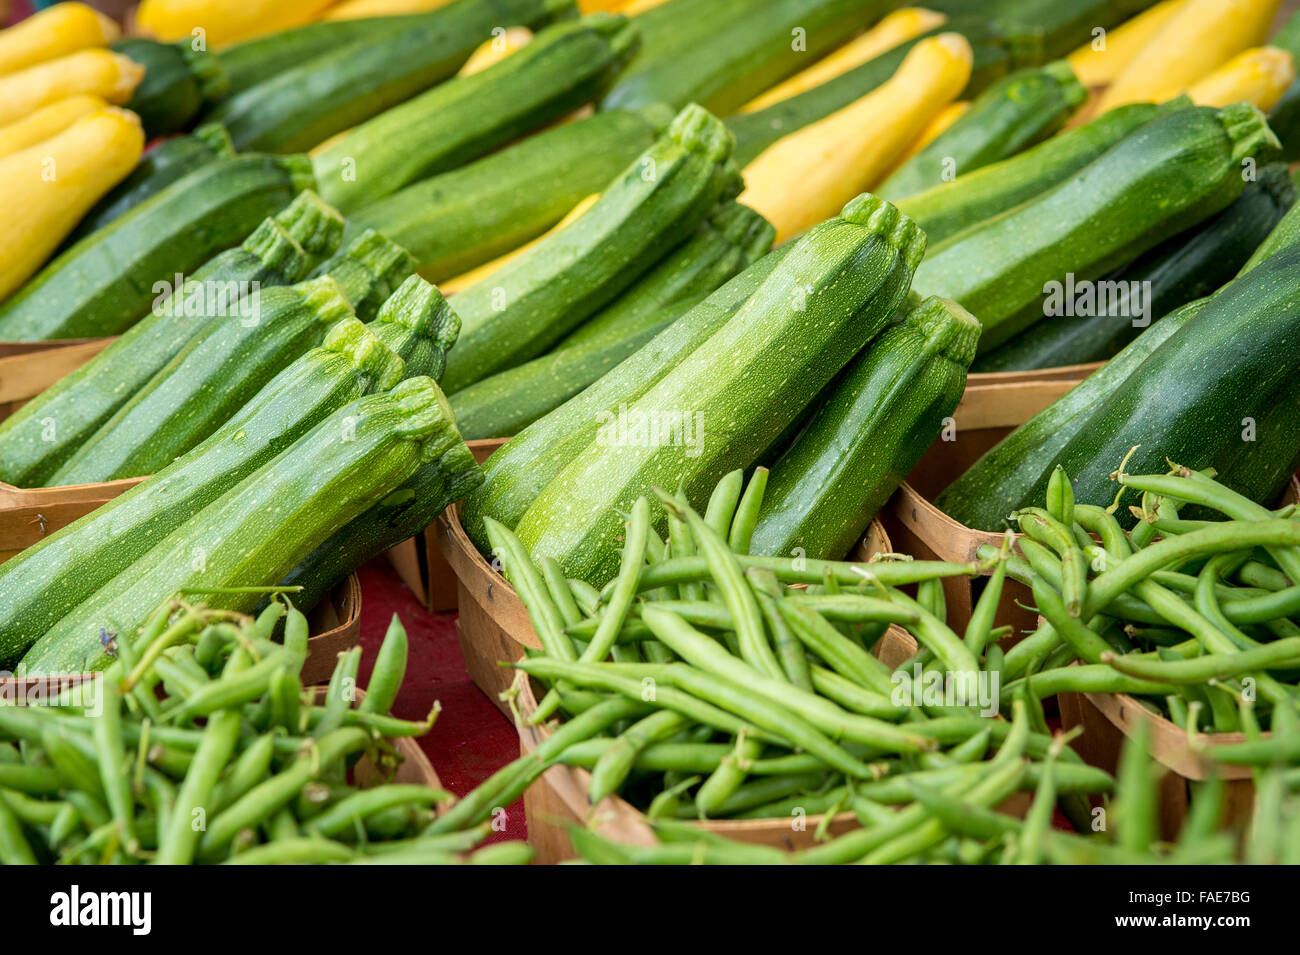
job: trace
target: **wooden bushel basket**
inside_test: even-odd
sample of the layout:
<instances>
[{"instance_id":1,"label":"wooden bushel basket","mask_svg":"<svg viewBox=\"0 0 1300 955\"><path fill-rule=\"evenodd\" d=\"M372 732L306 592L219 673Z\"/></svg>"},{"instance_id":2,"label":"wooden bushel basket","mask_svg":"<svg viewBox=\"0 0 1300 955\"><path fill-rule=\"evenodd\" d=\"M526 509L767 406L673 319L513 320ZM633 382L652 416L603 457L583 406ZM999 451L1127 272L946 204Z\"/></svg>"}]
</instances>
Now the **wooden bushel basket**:
<instances>
[{"instance_id":1,"label":"wooden bushel basket","mask_svg":"<svg viewBox=\"0 0 1300 955\"><path fill-rule=\"evenodd\" d=\"M76 339L29 342L0 342L0 420L4 419L44 390L87 362L117 339L116 338Z\"/></svg>"}]
</instances>

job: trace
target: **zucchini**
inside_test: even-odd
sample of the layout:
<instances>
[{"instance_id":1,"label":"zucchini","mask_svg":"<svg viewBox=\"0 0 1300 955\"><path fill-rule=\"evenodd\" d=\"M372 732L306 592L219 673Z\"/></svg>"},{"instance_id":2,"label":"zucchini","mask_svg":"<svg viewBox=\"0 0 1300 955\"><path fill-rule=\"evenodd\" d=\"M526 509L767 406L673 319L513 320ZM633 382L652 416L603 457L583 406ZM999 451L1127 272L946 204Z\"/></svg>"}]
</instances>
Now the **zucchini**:
<instances>
[{"instance_id":1,"label":"zucchini","mask_svg":"<svg viewBox=\"0 0 1300 955\"><path fill-rule=\"evenodd\" d=\"M669 254L615 301L580 326L560 343L561 348L606 336L652 312L686 299L703 297L768 253L774 241L775 229L765 218L741 203L728 201L720 206L707 221L701 224L691 238Z\"/></svg>"},{"instance_id":2,"label":"zucchini","mask_svg":"<svg viewBox=\"0 0 1300 955\"><path fill-rule=\"evenodd\" d=\"M346 319L331 329L323 345L304 355L278 375L212 436L153 476L0 565L0 659L9 667L31 644L62 617L140 557L185 520L291 444L335 410L372 391L391 389L402 376L402 362L358 321Z\"/></svg>"},{"instance_id":3,"label":"zucchini","mask_svg":"<svg viewBox=\"0 0 1300 955\"><path fill-rule=\"evenodd\" d=\"M238 42L221 50L220 60L228 79L228 95L232 97L269 80L295 67L351 45L389 37L416 25L424 18L420 15L357 19L344 21L322 21L258 36Z\"/></svg>"},{"instance_id":4,"label":"zucchini","mask_svg":"<svg viewBox=\"0 0 1300 955\"><path fill-rule=\"evenodd\" d=\"M237 312L193 339L139 391L135 394L52 477L55 484L80 484L154 474L214 432L282 369L319 342L329 327L352 314L340 286L327 276L284 287L275 287L255 293L250 309L241 302Z\"/></svg>"},{"instance_id":5,"label":"zucchini","mask_svg":"<svg viewBox=\"0 0 1300 955\"><path fill-rule=\"evenodd\" d=\"M980 331L978 322L957 304L939 299L926 299L877 337L842 373L825 402L793 445L773 465L750 546L750 554L802 557L840 560L853 548L877 512L931 444L960 402Z\"/></svg>"},{"instance_id":6,"label":"zucchini","mask_svg":"<svg viewBox=\"0 0 1300 955\"><path fill-rule=\"evenodd\" d=\"M445 369L446 355L456 341L460 327L459 319L436 288L418 276L407 278L381 306L374 321L368 325L381 341L404 361L407 377L426 376L438 380Z\"/></svg>"},{"instance_id":7,"label":"zucchini","mask_svg":"<svg viewBox=\"0 0 1300 955\"><path fill-rule=\"evenodd\" d=\"M1192 106L1185 97L1162 105L1134 104L1118 108L1074 129L1065 131L1016 156L972 172L898 201L899 208L925 230L932 248L966 228L986 221L1042 193L1064 181L1096 159L1127 136L1156 118Z\"/></svg>"},{"instance_id":8,"label":"zucchini","mask_svg":"<svg viewBox=\"0 0 1300 955\"><path fill-rule=\"evenodd\" d=\"M1295 247L1300 241L1300 208L1293 204L1286 213L1265 238L1242 268L1240 272L1245 273L1279 252ZM1293 187L1300 186L1300 180L1293 176L1292 181Z\"/></svg>"},{"instance_id":9,"label":"zucchini","mask_svg":"<svg viewBox=\"0 0 1300 955\"><path fill-rule=\"evenodd\" d=\"M1058 0L935 0L926 7L955 16L977 14L985 17L996 27L1015 39L1016 43L1026 51L1023 55L1034 55L1045 61L1060 58L1092 39L1095 28L1108 30L1133 17L1152 5L1156 0L1073 0L1064 4Z\"/></svg>"},{"instance_id":10,"label":"zucchini","mask_svg":"<svg viewBox=\"0 0 1300 955\"><path fill-rule=\"evenodd\" d=\"M106 194L82 219L61 246L60 251L67 248L131 210L179 179L203 165L234 156L234 149L224 128L213 124L199 127L190 134L170 138L144 154L134 170L120 183Z\"/></svg>"},{"instance_id":11,"label":"zucchini","mask_svg":"<svg viewBox=\"0 0 1300 955\"><path fill-rule=\"evenodd\" d=\"M288 204L298 193L313 186L309 161L301 156L243 155L210 163L186 175L106 227L85 238L56 258L0 307L0 340L37 340L106 336L122 333L148 312L155 294L153 282L193 270L218 253L240 242L260 221Z\"/></svg>"},{"instance_id":12,"label":"zucchini","mask_svg":"<svg viewBox=\"0 0 1300 955\"><path fill-rule=\"evenodd\" d=\"M352 571L429 527L447 507L463 498L482 482L482 473L471 450L462 441L432 460L422 464L406 483L337 531L293 569L281 583L285 586L299 586L304 589L292 597L295 606L307 613Z\"/></svg>"},{"instance_id":13,"label":"zucchini","mask_svg":"<svg viewBox=\"0 0 1300 955\"><path fill-rule=\"evenodd\" d=\"M1283 145L1282 159L1287 162L1294 162L1300 158L1300 79L1296 79L1269 112L1269 122ZM1270 45L1291 52L1296 64L1300 67L1300 12L1296 12L1270 41Z\"/></svg>"},{"instance_id":14,"label":"zucchini","mask_svg":"<svg viewBox=\"0 0 1300 955\"><path fill-rule=\"evenodd\" d=\"M622 16L598 14L548 28L524 49L487 69L469 76L457 77L367 121L318 152L314 160L323 195L346 213L364 207L419 179L460 166L583 105L603 91L636 51L637 33Z\"/></svg>"},{"instance_id":15,"label":"zucchini","mask_svg":"<svg viewBox=\"0 0 1300 955\"><path fill-rule=\"evenodd\" d=\"M1296 192L1284 164L1273 164L1260 171L1257 181L1248 185L1233 204L1198 228L1194 234L1176 236L1098 282L1099 289L1112 281L1120 290L1141 287L1146 324L1189 302L1211 294L1233 278L1295 201ZM997 372L1071 365L1108 359L1140 333L1143 326L1120 316L1101 315L1090 318L1046 318L979 359L973 369L979 372Z\"/></svg>"},{"instance_id":16,"label":"zucchini","mask_svg":"<svg viewBox=\"0 0 1300 955\"><path fill-rule=\"evenodd\" d=\"M760 93L818 59L890 11L892 0L750 0L741 3L724 0L716 5L731 15L714 20L711 28L701 34L698 25L656 57L654 49L642 54L602 101L601 108L632 109L661 101L679 109L694 102L719 115L731 114ZM790 38L802 29L807 49L796 49Z\"/></svg>"},{"instance_id":17,"label":"zucchini","mask_svg":"<svg viewBox=\"0 0 1300 955\"><path fill-rule=\"evenodd\" d=\"M730 198L737 191L739 174L727 161L732 143L723 124L699 107L690 106L676 116L667 133L606 188L592 208L562 230L553 233L479 283L455 296L455 308L462 321L462 332L448 362L445 385L453 393L498 371L536 357L617 295L654 264L660 253L690 235L720 199Z\"/></svg>"},{"instance_id":18,"label":"zucchini","mask_svg":"<svg viewBox=\"0 0 1300 955\"><path fill-rule=\"evenodd\" d=\"M599 433L536 497L514 531L536 558L555 557L566 574L600 586L617 572L624 511L654 487L679 488L699 506L724 474L750 465L829 380L883 328L907 294L911 274L924 252L925 236L888 202L866 193L850 202L841 214L809 231L724 326L637 399L601 420Z\"/></svg>"},{"instance_id":19,"label":"zucchini","mask_svg":"<svg viewBox=\"0 0 1300 955\"><path fill-rule=\"evenodd\" d=\"M333 531L373 506L409 478L423 458L444 453L460 442L444 398L429 378L410 378L398 384L392 391L366 395L332 413L306 434L192 516L70 612L36 642L20 662L30 674L76 673L101 669L111 661L100 644L100 632L133 633L160 604L180 592L204 590L202 599L211 607L248 611L263 598L259 593L230 592L229 588L271 585L281 579ZM345 432L352 440L338 440Z\"/></svg>"},{"instance_id":20,"label":"zucchini","mask_svg":"<svg viewBox=\"0 0 1300 955\"><path fill-rule=\"evenodd\" d=\"M919 34L865 63L805 92L774 104L768 108L729 117L728 124L737 140L735 159L741 166L747 165L776 141L802 128L825 118L860 99L890 79L915 45L925 39L947 32L960 33L971 43L974 58L971 77L962 96L968 98L981 92L992 82L1008 72L1010 60L1005 38L979 16L950 21Z\"/></svg>"},{"instance_id":21,"label":"zucchini","mask_svg":"<svg viewBox=\"0 0 1300 955\"><path fill-rule=\"evenodd\" d=\"M1215 467L1220 482L1259 503L1273 503L1300 462L1300 432L1294 425L1300 413L1300 380L1291 361L1279 358L1290 354L1300 329L1300 248L1278 253L1224 287L1121 384L1090 416L1085 426L1064 446L1056 460L1074 481L1077 500L1107 504L1115 494L1110 475L1122 460L1128 473L1156 473L1165 470L1167 460L1195 470Z\"/></svg>"},{"instance_id":22,"label":"zucchini","mask_svg":"<svg viewBox=\"0 0 1300 955\"><path fill-rule=\"evenodd\" d=\"M448 396L461 432L469 440L511 436L559 406L634 353L701 300L702 296L640 314L624 324L574 344L563 344L555 350L523 364L501 371Z\"/></svg>"},{"instance_id":23,"label":"zucchini","mask_svg":"<svg viewBox=\"0 0 1300 955\"><path fill-rule=\"evenodd\" d=\"M205 48L197 49L190 39L177 43L164 43L141 37L128 37L111 45L111 49L127 56L145 68L145 75L125 106L139 115L149 139L187 129L207 104L223 98L228 89L228 82L219 58Z\"/></svg>"},{"instance_id":24,"label":"zucchini","mask_svg":"<svg viewBox=\"0 0 1300 955\"><path fill-rule=\"evenodd\" d=\"M349 220L360 228L370 227L399 243L414 256L422 275L435 282L459 275L522 245L551 228L585 197L599 192L629 163L651 145L673 117L666 106L639 111L608 111L546 129L464 166L417 182L357 211Z\"/></svg>"},{"instance_id":25,"label":"zucchini","mask_svg":"<svg viewBox=\"0 0 1300 955\"><path fill-rule=\"evenodd\" d=\"M206 116L227 126L238 149L277 152L306 151L453 76L478 45L499 25L539 25L571 7L569 0L466 0L408 21L402 29L384 31L298 63L263 82L233 95Z\"/></svg>"},{"instance_id":26,"label":"zucchini","mask_svg":"<svg viewBox=\"0 0 1300 955\"><path fill-rule=\"evenodd\" d=\"M1173 112L1129 135L1070 179L994 219L953 236L933 250L915 274L918 293L952 298L976 314L984 327L979 350L984 353L1045 316L1049 283L1092 280L1228 206L1245 188L1241 171L1244 160L1270 160L1279 146L1259 109L1243 102L1218 110L1200 107Z\"/></svg>"},{"instance_id":27,"label":"zucchini","mask_svg":"<svg viewBox=\"0 0 1300 955\"><path fill-rule=\"evenodd\" d=\"M340 237L341 218L306 191L277 216L261 223L242 244L217 256L192 276L180 297L165 307L163 302L104 351L50 387L0 423L0 479L27 488L46 484L56 470L198 333L226 320L225 315L208 313L206 293L231 287L288 285L304 279L317 259L302 249L302 243L322 245L322 236Z\"/></svg>"},{"instance_id":28,"label":"zucchini","mask_svg":"<svg viewBox=\"0 0 1300 955\"><path fill-rule=\"evenodd\" d=\"M461 516L465 529L481 550L488 550L483 517L491 517L513 528L535 498L572 458L595 438L601 420L644 393L722 327L744 304L795 246L793 242L768 254L673 323L633 355L551 413L519 432L506 445L494 452L484 464L485 484L465 500Z\"/></svg>"},{"instance_id":29,"label":"zucchini","mask_svg":"<svg viewBox=\"0 0 1300 955\"><path fill-rule=\"evenodd\" d=\"M942 512L967 527L988 531L1001 531L1007 527L1007 517L1019 506L1038 506L1044 498L1032 496L1041 476L1049 474L1060 451L1087 425L1090 415L1144 362L1209 301L1204 299L1189 303L1151 326L1106 364L994 446L936 497L935 504Z\"/></svg>"},{"instance_id":30,"label":"zucchini","mask_svg":"<svg viewBox=\"0 0 1300 955\"><path fill-rule=\"evenodd\" d=\"M415 263L409 253L385 236L370 230L366 230L349 242L332 257L319 265L313 273L313 277L327 275L338 282L357 316L366 322L374 319L381 306L414 271Z\"/></svg>"},{"instance_id":31,"label":"zucchini","mask_svg":"<svg viewBox=\"0 0 1300 955\"><path fill-rule=\"evenodd\" d=\"M972 171L1010 157L1055 133L1088 96L1066 61L1056 61L1043 66L1014 72L984 91L956 122L900 167L875 191L883 197L895 201L921 192Z\"/></svg>"}]
</instances>

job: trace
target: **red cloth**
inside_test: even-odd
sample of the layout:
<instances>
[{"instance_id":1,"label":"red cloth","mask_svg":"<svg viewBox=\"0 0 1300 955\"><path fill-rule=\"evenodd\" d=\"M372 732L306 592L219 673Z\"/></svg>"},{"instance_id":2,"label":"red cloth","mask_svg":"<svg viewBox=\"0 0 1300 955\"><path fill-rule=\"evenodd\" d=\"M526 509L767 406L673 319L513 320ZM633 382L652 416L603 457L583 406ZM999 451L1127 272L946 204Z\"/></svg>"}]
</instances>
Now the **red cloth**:
<instances>
[{"instance_id":1,"label":"red cloth","mask_svg":"<svg viewBox=\"0 0 1300 955\"><path fill-rule=\"evenodd\" d=\"M392 614L397 613L407 630L410 647L406 680L394 706L394 715L409 719L424 719L435 701L441 702L441 712L432 731L419 741L445 788L461 796L519 755L519 741L514 727L471 681L466 670L454 625L455 613L433 614L421 605L384 559L363 566L358 572L362 587L361 641L363 653L360 684L364 686ZM504 831L494 839L525 839L526 831L522 799L507 808Z\"/></svg>"}]
</instances>

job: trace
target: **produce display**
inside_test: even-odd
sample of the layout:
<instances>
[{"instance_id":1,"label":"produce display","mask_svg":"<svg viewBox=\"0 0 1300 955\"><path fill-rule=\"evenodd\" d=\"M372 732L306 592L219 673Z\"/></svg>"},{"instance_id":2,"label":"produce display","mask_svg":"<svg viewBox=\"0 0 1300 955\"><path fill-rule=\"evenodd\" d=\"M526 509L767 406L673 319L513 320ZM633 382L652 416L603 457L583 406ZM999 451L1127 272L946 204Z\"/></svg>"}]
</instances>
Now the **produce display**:
<instances>
[{"instance_id":1,"label":"produce display","mask_svg":"<svg viewBox=\"0 0 1300 955\"><path fill-rule=\"evenodd\" d=\"M1300 4L1288 0L597 0L149 0L115 3L0 5L0 542L0 863L87 864L1178 864L1300 864L1300 204ZM436 729L437 694L465 676L487 694ZM511 718L505 749L480 748L495 709ZM1152 911L1135 891L1114 912Z\"/></svg>"}]
</instances>

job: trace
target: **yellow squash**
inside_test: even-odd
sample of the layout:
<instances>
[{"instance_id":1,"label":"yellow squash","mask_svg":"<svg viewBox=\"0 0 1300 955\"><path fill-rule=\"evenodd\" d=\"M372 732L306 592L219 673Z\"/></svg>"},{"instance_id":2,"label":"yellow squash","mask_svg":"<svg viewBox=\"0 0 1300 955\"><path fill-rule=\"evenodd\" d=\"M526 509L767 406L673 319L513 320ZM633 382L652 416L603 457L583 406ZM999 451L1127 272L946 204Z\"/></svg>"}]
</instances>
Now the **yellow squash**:
<instances>
[{"instance_id":1,"label":"yellow squash","mask_svg":"<svg viewBox=\"0 0 1300 955\"><path fill-rule=\"evenodd\" d=\"M1199 105L1218 107L1241 101L1251 102L1267 113L1277 103L1296 78L1294 58L1290 52L1274 47L1267 46L1250 49L1238 55L1216 70L1194 83L1187 91L1193 102Z\"/></svg>"},{"instance_id":2,"label":"yellow squash","mask_svg":"<svg viewBox=\"0 0 1300 955\"><path fill-rule=\"evenodd\" d=\"M322 19L330 20L353 19L380 16L400 15L427 12L447 5L453 0L345 0L328 9Z\"/></svg>"},{"instance_id":3,"label":"yellow squash","mask_svg":"<svg viewBox=\"0 0 1300 955\"><path fill-rule=\"evenodd\" d=\"M107 107L82 118L48 140L0 159L0 208L4 208L4 230L0 235L0 301L8 297L39 269L86 212L135 167L143 150L144 138L139 118L133 113L116 107Z\"/></svg>"},{"instance_id":4,"label":"yellow squash","mask_svg":"<svg viewBox=\"0 0 1300 955\"><path fill-rule=\"evenodd\" d=\"M890 49L944 23L946 18L943 14L921 8L910 7L900 9L886 16L874 27L817 62L767 91L743 107L741 112L752 112L760 110L821 85L871 60Z\"/></svg>"},{"instance_id":5,"label":"yellow squash","mask_svg":"<svg viewBox=\"0 0 1300 955\"><path fill-rule=\"evenodd\" d=\"M312 22L331 4L330 0L206 0L143 0L137 10L136 25L143 32L163 40L177 40L201 35L209 48L217 48L234 42Z\"/></svg>"},{"instance_id":6,"label":"yellow squash","mask_svg":"<svg viewBox=\"0 0 1300 955\"><path fill-rule=\"evenodd\" d=\"M8 124L24 118L37 110L71 96L82 94L96 95L113 104L122 104L128 101L144 74L144 69L128 57L103 49L92 49L77 52L0 77L0 124Z\"/></svg>"},{"instance_id":7,"label":"yellow squash","mask_svg":"<svg viewBox=\"0 0 1300 955\"><path fill-rule=\"evenodd\" d=\"M525 27L499 28L503 31L478 47L459 71L459 76L468 76L481 71L503 60L531 42L534 36L532 31Z\"/></svg>"},{"instance_id":8,"label":"yellow squash","mask_svg":"<svg viewBox=\"0 0 1300 955\"><path fill-rule=\"evenodd\" d=\"M1112 82L1128 65L1140 51L1189 0L1164 0L1112 30L1082 46L1068 57L1069 64L1082 84L1088 87L1105 86Z\"/></svg>"},{"instance_id":9,"label":"yellow squash","mask_svg":"<svg viewBox=\"0 0 1300 955\"><path fill-rule=\"evenodd\" d=\"M1163 102L1188 89L1191 85L1241 52L1264 43L1281 0L1188 0L1139 51L1102 96L1098 105L1099 113L1133 102Z\"/></svg>"},{"instance_id":10,"label":"yellow squash","mask_svg":"<svg viewBox=\"0 0 1300 955\"><path fill-rule=\"evenodd\" d=\"M941 135L968 111L971 105L970 101L957 101L944 108L927 125L923 131L900 158L898 165L913 157Z\"/></svg>"},{"instance_id":11,"label":"yellow squash","mask_svg":"<svg viewBox=\"0 0 1300 955\"><path fill-rule=\"evenodd\" d=\"M550 236L566 227L590 209L599 198L599 194L593 194L583 199L558 223L546 232L516 249L460 275L437 284L444 296L450 296L471 286L487 278L516 257L528 251Z\"/></svg>"},{"instance_id":12,"label":"yellow squash","mask_svg":"<svg viewBox=\"0 0 1300 955\"><path fill-rule=\"evenodd\" d=\"M743 170L747 188L738 200L764 215L777 229L777 242L782 242L837 214L849 199L877 185L933 119L960 94L971 76L972 52L968 42L961 34L945 33L917 43L892 78L871 93L835 113L774 143Z\"/></svg>"},{"instance_id":13,"label":"yellow squash","mask_svg":"<svg viewBox=\"0 0 1300 955\"><path fill-rule=\"evenodd\" d=\"M668 0L630 0L632 1L623 6L619 12L630 17L638 15L660 6Z\"/></svg>"},{"instance_id":14,"label":"yellow squash","mask_svg":"<svg viewBox=\"0 0 1300 955\"><path fill-rule=\"evenodd\" d=\"M56 102L33 112L24 118L0 127L0 157L6 156L41 142L64 130L79 118L109 105L100 97L87 94L80 94Z\"/></svg>"},{"instance_id":15,"label":"yellow squash","mask_svg":"<svg viewBox=\"0 0 1300 955\"><path fill-rule=\"evenodd\" d=\"M83 3L65 2L41 11L11 27L0 31L0 76L85 49L105 46L118 38L120 31L110 18Z\"/></svg>"}]
</instances>

